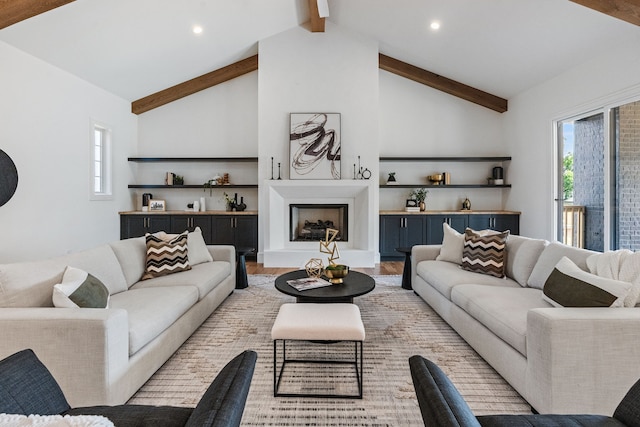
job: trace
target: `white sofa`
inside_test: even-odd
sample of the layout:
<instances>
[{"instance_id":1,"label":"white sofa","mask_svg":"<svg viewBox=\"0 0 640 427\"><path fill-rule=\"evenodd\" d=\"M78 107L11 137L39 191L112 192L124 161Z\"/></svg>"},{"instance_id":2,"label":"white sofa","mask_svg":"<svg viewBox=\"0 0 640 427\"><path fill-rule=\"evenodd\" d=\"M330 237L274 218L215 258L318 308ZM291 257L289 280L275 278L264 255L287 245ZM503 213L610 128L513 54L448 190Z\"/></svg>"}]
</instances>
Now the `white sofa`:
<instances>
[{"instance_id":1,"label":"white sofa","mask_svg":"<svg viewBox=\"0 0 640 427\"><path fill-rule=\"evenodd\" d=\"M205 246L202 239L198 254L194 251L189 233L189 261L193 264L190 270L141 281L146 264L146 245L144 237L123 240L76 253L48 260L0 265L0 359L30 347L50 370L60 385L71 406L113 405L125 403L235 289L235 251L233 246ZM52 305L53 286L60 282L67 265L90 273L106 285L110 294L109 308L57 308Z\"/></svg>"},{"instance_id":2,"label":"white sofa","mask_svg":"<svg viewBox=\"0 0 640 427\"><path fill-rule=\"evenodd\" d=\"M562 257L566 256L582 269L588 271L586 261L594 252L554 243L512 235L508 237L506 245L506 278L499 278L464 270L455 262L436 260L443 245L414 246L412 252L412 289L422 298L540 413L594 413L611 415L628 390L640 377L640 308L572 308L554 307L542 299L542 289L549 275Z\"/></svg>"}]
</instances>

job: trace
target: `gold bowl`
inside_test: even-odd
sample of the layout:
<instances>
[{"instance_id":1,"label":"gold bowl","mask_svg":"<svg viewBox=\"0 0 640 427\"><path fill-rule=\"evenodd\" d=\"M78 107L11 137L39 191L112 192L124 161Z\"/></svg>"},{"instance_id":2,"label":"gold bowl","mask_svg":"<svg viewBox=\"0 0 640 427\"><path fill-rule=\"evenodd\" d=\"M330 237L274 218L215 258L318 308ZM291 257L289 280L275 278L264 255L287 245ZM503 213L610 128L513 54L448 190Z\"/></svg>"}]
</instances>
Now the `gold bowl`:
<instances>
[{"instance_id":1,"label":"gold bowl","mask_svg":"<svg viewBox=\"0 0 640 427\"><path fill-rule=\"evenodd\" d=\"M331 265L325 268L325 274L329 281L334 284L338 284L343 283L343 278L346 277L349 272L349 267L346 265L339 264L337 265Z\"/></svg>"}]
</instances>

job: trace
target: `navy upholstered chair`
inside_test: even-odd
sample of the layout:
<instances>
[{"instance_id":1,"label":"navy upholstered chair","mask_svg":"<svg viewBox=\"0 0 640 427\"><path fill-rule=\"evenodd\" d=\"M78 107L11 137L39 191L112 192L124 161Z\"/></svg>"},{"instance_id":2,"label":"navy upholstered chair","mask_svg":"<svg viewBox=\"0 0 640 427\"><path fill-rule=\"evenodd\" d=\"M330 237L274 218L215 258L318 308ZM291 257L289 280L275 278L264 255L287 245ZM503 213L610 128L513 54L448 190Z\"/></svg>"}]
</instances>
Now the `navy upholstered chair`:
<instances>
[{"instance_id":1,"label":"navy upholstered chair","mask_svg":"<svg viewBox=\"0 0 640 427\"><path fill-rule=\"evenodd\" d=\"M640 380L632 387L614 412L613 416L579 414L573 415L532 414L522 415L489 415L475 417L468 405L445 373L434 363L416 354L408 360L416 394L425 426L444 427L454 426L467 427L574 427L612 427L617 426L640 427Z\"/></svg>"},{"instance_id":2,"label":"navy upholstered chair","mask_svg":"<svg viewBox=\"0 0 640 427\"><path fill-rule=\"evenodd\" d=\"M239 426L241 421L258 354L248 349L234 358L220 371L195 408L164 406L135 405L100 406L76 408L71 408L58 384L49 371L31 349L27 349L12 355L0 362L0 413L28 415L32 414L45 415L101 415L107 417L118 427L141 426L167 427L180 426Z\"/></svg>"}]
</instances>

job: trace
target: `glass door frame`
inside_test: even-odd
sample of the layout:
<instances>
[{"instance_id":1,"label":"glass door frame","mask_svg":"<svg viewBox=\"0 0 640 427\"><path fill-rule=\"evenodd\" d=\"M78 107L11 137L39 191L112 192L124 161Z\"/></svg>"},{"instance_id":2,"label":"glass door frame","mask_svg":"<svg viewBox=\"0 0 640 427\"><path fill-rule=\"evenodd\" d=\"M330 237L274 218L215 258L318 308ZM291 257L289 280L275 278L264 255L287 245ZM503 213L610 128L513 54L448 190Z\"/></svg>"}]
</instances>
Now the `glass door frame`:
<instances>
[{"instance_id":1,"label":"glass door frame","mask_svg":"<svg viewBox=\"0 0 640 427\"><path fill-rule=\"evenodd\" d=\"M635 87L635 94L619 95L608 99L600 103L601 107L587 107L560 115L552 121L553 131L553 157L555 174L554 175L553 204L554 232L557 241L561 242L563 237L563 202L562 198L563 192L563 180L562 176L563 166L563 147L561 127L563 122L570 120L577 120L602 113L604 125L603 133L605 137L604 148L604 175L605 179L604 186L604 251L617 249L616 225L617 193L617 187L616 154L617 150L616 141L615 116L614 109L629 103L640 101L639 89Z\"/></svg>"}]
</instances>

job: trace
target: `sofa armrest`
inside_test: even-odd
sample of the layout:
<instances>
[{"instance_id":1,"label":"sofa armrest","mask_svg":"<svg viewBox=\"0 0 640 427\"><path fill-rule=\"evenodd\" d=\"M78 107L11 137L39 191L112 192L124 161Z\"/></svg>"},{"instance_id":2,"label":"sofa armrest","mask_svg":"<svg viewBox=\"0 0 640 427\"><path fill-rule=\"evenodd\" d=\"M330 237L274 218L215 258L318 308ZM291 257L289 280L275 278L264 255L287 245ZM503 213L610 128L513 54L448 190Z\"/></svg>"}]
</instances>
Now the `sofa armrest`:
<instances>
[{"instance_id":1,"label":"sofa armrest","mask_svg":"<svg viewBox=\"0 0 640 427\"><path fill-rule=\"evenodd\" d=\"M227 261L234 265L235 265L236 256L235 251L235 247L231 245L207 245L207 249L208 249L214 261Z\"/></svg>"},{"instance_id":2,"label":"sofa armrest","mask_svg":"<svg viewBox=\"0 0 640 427\"><path fill-rule=\"evenodd\" d=\"M129 332L127 311L120 309L91 309L36 307L32 308L0 308L0 328L2 335L0 342L0 359L29 347L50 371L59 384L71 406L81 406L122 403L108 393L109 387L125 374L128 366Z\"/></svg>"},{"instance_id":3,"label":"sofa armrest","mask_svg":"<svg viewBox=\"0 0 640 427\"><path fill-rule=\"evenodd\" d=\"M415 277L417 273L417 266L419 262L427 260L435 260L438 255L439 255L442 244L436 245L416 245L412 247L411 258L411 273L412 271L411 283L415 283Z\"/></svg>"},{"instance_id":4,"label":"sofa armrest","mask_svg":"<svg viewBox=\"0 0 640 427\"><path fill-rule=\"evenodd\" d=\"M634 308L541 308L528 311L526 345L527 354L526 399L540 413L584 413L612 415L616 407L630 388L640 376L640 366L637 362L640 358L640 309Z\"/></svg>"}]
</instances>

